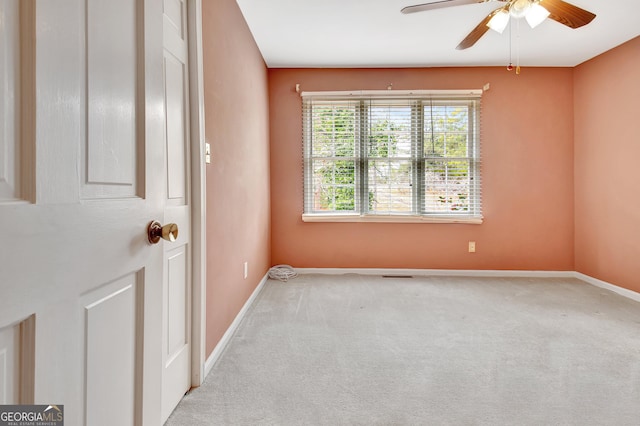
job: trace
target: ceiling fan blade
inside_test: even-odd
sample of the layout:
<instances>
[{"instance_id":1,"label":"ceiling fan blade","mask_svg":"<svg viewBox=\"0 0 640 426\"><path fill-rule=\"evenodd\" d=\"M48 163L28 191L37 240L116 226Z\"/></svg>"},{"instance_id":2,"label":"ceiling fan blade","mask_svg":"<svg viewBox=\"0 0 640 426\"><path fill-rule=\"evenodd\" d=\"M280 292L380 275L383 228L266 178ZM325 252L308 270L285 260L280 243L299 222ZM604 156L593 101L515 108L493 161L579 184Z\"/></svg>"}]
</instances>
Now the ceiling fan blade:
<instances>
[{"instance_id":1,"label":"ceiling fan blade","mask_svg":"<svg viewBox=\"0 0 640 426\"><path fill-rule=\"evenodd\" d=\"M571 28L579 28L589 23L594 19L596 15L588 11L561 0L541 0L540 5L542 6L550 12L549 18L554 20Z\"/></svg>"},{"instance_id":2,"label":"ceiling fan blade","mask_svg":"<svg viewBox=\"0 0 640 426\"><path fill-rule=\"evenodd\" d=\"M456 6L466 5L470 4L481 3L492 0L442 0L429 3L414 5L405 7L400 11L404 14L407 14L431 10Z\"/></svg>"},{"instance_id":3,"label":"ceiling fan blade","mask_svg":"<svg viewBox=\"0 0 640 426\"><path fill-rule=\"evenodd\" d=\"M468 48L472 46L489 30L488 23L491 19L496 14L501 10L508 9L508 5L497 9L492 12L483 19L460 43L456 48L458 50L463 50Z\"/></svg>"}]
</instances>

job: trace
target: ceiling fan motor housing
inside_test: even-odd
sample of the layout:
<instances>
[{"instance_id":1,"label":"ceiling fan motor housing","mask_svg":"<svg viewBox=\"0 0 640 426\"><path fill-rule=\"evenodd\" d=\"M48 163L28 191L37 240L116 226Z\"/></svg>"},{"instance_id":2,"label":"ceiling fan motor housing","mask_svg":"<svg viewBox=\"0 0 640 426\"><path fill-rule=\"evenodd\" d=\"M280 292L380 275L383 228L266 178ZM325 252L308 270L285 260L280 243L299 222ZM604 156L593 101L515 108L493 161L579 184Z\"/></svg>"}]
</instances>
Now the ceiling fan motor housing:
<instances>
[{"instance_id":1,"label":"ceiling fan motor housing","mask_svg":"<svg viewBox=\"0 0 640 426\"><path fill-rule=\"evenodd\" d=\"M510 4L509 11L512 17L517 18L521 18L525 16L533 3L533 1L529 0L516 0Z\"/></svg>"}]
</instances>

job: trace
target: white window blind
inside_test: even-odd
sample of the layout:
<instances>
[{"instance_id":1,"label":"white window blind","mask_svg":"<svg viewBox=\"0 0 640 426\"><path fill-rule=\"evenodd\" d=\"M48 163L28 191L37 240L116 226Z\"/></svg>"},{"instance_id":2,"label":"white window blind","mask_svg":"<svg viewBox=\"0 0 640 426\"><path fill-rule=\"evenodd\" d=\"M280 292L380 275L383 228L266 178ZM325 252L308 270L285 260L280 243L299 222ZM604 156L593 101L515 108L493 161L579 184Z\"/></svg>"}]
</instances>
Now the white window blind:
<instances>
[{"instance_id":1,"label":"white window blind","mask_svg":"<svg viewBox=\"0 0 640 426\"><path fill-rule=\"evenodd\" d=\"M352 217L394 220L400 220L404 218L478 222L482 220L480 142L480 91L448 92L382 92L361 93L303 93L304 215L307 219L329 217L339 220Z\"/></svg>"}]
</instances>

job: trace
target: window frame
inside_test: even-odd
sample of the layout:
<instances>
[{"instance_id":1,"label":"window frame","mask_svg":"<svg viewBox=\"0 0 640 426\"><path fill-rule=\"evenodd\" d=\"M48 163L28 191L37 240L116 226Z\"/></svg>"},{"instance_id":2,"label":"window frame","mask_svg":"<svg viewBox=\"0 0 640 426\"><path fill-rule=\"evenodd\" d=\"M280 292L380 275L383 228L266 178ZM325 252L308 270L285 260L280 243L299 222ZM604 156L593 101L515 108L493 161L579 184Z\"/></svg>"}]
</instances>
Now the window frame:
<instances>
[{"instance_id":1,"label":"window frame","mask_svg":"<svg viewBox=\"0 0 640 426\"><path fill-rule=\"evenodd\" d=\"M482 211L482 197L480 141L480 105L482 90L424 91L395 91L330 92L302 92L303 142L303 208L302 221L307 222L386 222L409 223L458 223L481 224L483 220ZM384 105L389 106L391 100L410 107L411 159L402 158L401 161L410 161L411 167L412 204L411 212L391 211L383 213L372 213L367 201L369 192L369 165L373 158L367 152L371 108L379 101L385 101ZM424 144L425 107L433 108L436 103L444 106L459 103L467 105L468 111L467 132L467 157L426 157ZM424 189L428 161L468 161L467 173L469 180L469 212L461 213L429 211L426 208ZM347 106L354 108L354 157L317 157L313 155L313 109L318 103L337 104L343 103ZM354 162L354 210L342 211L313 211L313 206L314 178L313 165L317 160L340 161L344 158ZM395 157L379 157L391 160Z\"/></svg>"}]
</instances>

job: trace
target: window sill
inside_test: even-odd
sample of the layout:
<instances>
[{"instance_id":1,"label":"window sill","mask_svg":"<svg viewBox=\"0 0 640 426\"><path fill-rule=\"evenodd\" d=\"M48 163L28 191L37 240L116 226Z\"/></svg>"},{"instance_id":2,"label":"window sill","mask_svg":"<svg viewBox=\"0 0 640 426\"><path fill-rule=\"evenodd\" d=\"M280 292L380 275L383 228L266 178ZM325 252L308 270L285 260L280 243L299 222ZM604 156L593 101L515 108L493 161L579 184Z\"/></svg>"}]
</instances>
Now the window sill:
<instances>
[{"instance_id":1,"label":"window sill","mask_svg":"<svg viewBox=\"0 0 640 426\"><path fill-rule=\"evenodd\" d=\"M308 222L350 223L430 223L453 224L483 224L483 218L481 217L435 216L392 215L369 215L347 214L303 214L302 217L303 222Z\"/></svg>"}]
</instances>

